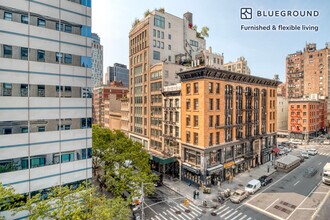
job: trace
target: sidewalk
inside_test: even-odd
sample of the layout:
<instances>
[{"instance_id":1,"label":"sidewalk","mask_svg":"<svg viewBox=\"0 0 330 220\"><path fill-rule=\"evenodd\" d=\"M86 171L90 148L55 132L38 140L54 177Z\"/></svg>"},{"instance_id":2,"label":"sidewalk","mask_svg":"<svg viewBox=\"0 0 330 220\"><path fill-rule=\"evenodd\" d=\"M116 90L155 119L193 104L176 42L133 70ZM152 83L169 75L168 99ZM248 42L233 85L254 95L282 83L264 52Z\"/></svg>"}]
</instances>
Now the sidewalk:
<instances>
[{"instance_id":1,"label":"sidewalk","mask_svg":"<svg viewBox=\"0 0 330 220\"><path fill-rule=\"evenodd\" d=\"M207 206L209 207L218 206L217 198L218 188L217 186L212 186L211 194L205 194L199 189L199 199L193 199L193 191L198 189L196 186L190 186L186 183L180 180L176 181L171 181L167 179L164 179L163 182L165 186L169 188L191 201L195 205L199 206L203 206L202 204L203 200L207 200ZM249 171L246 171L235 176L232 182L228 183L227 181L221 183L221 190L227 189L231 189L233 191L239 188L243 189L248 182L253 179L257 179L263 175L270 175L277 171L273 168L271 161L259 166L260 167L253 168ZM269 164L270 169L269 173L267 173L268 166Z\"/></svg>"}]
</instances>

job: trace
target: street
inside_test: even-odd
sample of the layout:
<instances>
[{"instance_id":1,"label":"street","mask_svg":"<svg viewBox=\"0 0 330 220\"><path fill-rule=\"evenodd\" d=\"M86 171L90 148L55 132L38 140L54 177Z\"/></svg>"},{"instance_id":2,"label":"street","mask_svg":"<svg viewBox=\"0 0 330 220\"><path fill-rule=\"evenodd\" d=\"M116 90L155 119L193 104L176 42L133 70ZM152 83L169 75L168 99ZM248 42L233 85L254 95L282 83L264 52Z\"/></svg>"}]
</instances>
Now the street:
<instances>
[{"instance_id":1,"label":"street","mask_svg":"<svg viewBox=\"0 0 330 220\"><path fill-rule=\"evenodd\" d=\"M188 206L183 205L183 196L164 186L157 188L156 195L145 199L145 219L158 220L169 220L210 219L241 220L278 219L284 220L295 219L328 219L328 212L330 196L330 186L326 185L321 182L321 174L323 166L330 161L330 149L320 146L321 151L318 155L312 156L304 161L301 165L289 173L275 172L272 176L273 180L272 184L262 188L254 195L250 196L240 204L234 204L227 200L224 204L216 203L216 207L206 208L197 206L190 202ZM299 155L302 149L297 148L290 154ZM315 168L317 172L312 174L307 171L311 167Z\"/></svg>"}]
</instances>

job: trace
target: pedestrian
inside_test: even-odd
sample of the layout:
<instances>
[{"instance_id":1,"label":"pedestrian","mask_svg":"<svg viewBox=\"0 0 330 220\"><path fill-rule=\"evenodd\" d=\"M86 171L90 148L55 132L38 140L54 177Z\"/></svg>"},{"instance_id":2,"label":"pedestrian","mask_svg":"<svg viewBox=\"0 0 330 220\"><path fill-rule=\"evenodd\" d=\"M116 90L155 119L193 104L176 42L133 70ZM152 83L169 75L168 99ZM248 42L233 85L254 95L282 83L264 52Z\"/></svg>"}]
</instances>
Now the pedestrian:
<instances>
[{"instance_id":1,"label":"pedestrian","mask_svg":"<svg viewBox=\"0 0 330 220\"><path fill-rule=\"evenodd\" d=\"M193 193L193 199L196 199L196 190L194 190Z\"/></svg>"},{"instance_id":2,"label":"pedestrian","mask_svg":"<svg viewBox=\"0 0 330 220\"><path fill-rule=\"evenodd\" d=\"M190 179L189 181L189 186L193 185L192 184L192 181Z\"/></svg>"},{"instance_id":3,"label":"pedestrian","mask_svg":"<svg viewBox=\"0 0 330 220\"><path fill-rule=\"evenodd\" d=\"M197 189L196 196L198 200L199 198L199 191Z\"/></svg>"}]
</instances>

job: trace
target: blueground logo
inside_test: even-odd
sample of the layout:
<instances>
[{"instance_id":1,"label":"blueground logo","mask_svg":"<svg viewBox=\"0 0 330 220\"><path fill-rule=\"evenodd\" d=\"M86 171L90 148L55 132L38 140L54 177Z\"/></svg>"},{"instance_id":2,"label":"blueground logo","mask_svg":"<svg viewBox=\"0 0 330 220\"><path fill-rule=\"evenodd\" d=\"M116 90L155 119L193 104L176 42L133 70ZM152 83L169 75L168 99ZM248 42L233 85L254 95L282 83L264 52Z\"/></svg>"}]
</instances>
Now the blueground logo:
<instances>
[{"instance_id":1,"label":"blueground logo","mask_svg":"<svg viewBox=\"0 0 330 220\"><path fill-rule=\"evenodd\" d=\"M252 19L252 8L241 8L241 19Z\"/></svg>"}]
</instances>

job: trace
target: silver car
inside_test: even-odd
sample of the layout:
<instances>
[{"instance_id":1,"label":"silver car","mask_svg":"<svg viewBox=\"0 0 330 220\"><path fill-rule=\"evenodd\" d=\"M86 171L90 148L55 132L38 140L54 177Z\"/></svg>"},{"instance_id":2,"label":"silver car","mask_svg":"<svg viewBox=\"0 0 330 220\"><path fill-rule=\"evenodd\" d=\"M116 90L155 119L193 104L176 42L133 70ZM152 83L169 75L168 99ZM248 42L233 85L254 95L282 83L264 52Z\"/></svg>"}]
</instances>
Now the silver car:
<instances>
[{"instance_id":1,"label":"silver car","mask_svg":"<svg viewBox=\"0 0 330 220\"><path fill-rule=\"evenodd\" d=\"M246 191L242 190L236 190L232 196L230 197L230 201L233 203L239 203L243 200L247 198L248 194Z\"/></svg>"}]
</instances>

